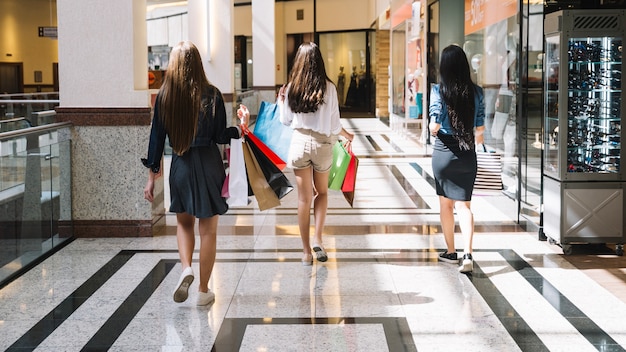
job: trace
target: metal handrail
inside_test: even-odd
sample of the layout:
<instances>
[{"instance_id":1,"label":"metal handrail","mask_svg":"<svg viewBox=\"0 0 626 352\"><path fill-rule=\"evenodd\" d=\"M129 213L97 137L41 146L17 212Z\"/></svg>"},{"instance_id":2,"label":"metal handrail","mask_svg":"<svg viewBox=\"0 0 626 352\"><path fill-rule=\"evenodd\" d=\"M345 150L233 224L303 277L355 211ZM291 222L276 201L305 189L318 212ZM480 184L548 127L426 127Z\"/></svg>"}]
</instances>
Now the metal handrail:
<instances>
[{"instance_id":1,"label":"metal handrail","mask_svg":"<svg viewBox=\"0 0 626 352\"><path fill-rule=\"evenodd\" d=\"M0 123L6 123L22 121L26 120L26 118L24 117L17 117L19 118L4 119L0 120Z\"/></svg>"},{"instance_id":2,"label":"metal handrail","mask_svg":"<svg viewBox=\"0 0 626 352\"><path fill-rule=\"evenodd\" d=\"M56 99L57 100L40 100L36 99L30 100L26 99L14 100L4 100L0 99L0 104L28 104L53 103L60 103L60 100Z\"/></svg>"},{"instance_id":3,"label":"metal handrail","mask_svg":"<svg viewBox=\"0 0 626 352\"><path fill-rule=\"evenodd\" d=\"M16 137L20 137L35 133L47 132L59 129L65 127L69 127L73 125L73 123L69 121L65 121L67 122L62 122L49 124L40 126L27 128L18 130L0 133L0 141L2 141Z\"/></svg>"}]
</instances>

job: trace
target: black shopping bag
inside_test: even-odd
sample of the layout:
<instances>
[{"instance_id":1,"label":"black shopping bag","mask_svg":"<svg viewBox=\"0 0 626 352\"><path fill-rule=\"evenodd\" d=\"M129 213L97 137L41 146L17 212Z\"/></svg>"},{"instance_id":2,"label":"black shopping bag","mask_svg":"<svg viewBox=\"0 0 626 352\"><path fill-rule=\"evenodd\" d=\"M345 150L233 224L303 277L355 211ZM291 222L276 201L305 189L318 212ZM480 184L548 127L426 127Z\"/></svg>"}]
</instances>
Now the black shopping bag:
<instances>
[{"instance_id":1,"label":"black shopping bag","mask_svg":"<svg viewBox=\"0 0 626 352\"><path fill-rule=\"evenodd\" d=\"M259 165L268 183L279 199L281 199L286 195L293 190L293 186L284 174L272 160L267 155L262 152L260 147L256 143L258 142L246 135L246 141L258 162Z\"/></svg>"}]
</instances>

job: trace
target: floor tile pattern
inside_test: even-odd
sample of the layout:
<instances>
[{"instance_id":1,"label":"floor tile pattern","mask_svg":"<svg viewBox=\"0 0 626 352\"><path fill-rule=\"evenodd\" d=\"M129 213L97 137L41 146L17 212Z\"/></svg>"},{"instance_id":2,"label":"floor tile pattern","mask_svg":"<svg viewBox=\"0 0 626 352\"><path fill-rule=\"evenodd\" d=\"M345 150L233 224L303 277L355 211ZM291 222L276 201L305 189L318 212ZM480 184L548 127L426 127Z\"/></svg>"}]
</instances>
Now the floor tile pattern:
<instances>
[{"instance_id":1,"label":"floor tile pattern","mask_svg":"<svg viewBox=\"0 0 626 352\"><path fill-rule=\"evenodd\" d=\"M296 217L296 191L285 197L280 207L262 212L252 205L232 209L220 219L217 262L209 285L217 300L207 307L195 307L197 280L193 283L188 301L174 304L171 294L181 272L174 233L175 217L167 214L168 234L150 238L120 238L76 239L3 288L0 293L0 350L13 351L422 351L626 351L626 259L614 255L610 246L582 246L566 257L558 246L538 240L536 231L526 230L516 223L515 203L498 192L476 193L472 203L476 218L475 267L473 274L459 274L455 265L436 261L445 246L438 224L438 203L434 189L428 148L409 136L397 136L377 119L348 119L344 124L357 135L352 149L361 159L354 207L349 206L339 191L331 193L324 242L330 261L307 267L300 264L301 250ZM457 247L463 243L457 228ZM293 183L293 172L284 171ZM193 267L198 274L197 253Z\"/></svg>"}]
</instances>

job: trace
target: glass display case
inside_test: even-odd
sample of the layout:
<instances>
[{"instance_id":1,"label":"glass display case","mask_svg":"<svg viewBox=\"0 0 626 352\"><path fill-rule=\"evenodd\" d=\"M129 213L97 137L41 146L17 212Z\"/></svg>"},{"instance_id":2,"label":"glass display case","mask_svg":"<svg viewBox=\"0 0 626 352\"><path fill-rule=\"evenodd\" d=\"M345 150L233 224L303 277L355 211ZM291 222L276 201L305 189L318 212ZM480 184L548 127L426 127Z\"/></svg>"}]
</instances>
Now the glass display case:
<instances>
[{"instance_id":1,"label":"glass display case","mask_svg":"<svg viewBox=\"0 0 626 352\"><path fill-rule=\"evenodd\" d=\"M571 243L616 243L616 253L623 255L624 223L623 219L624 201L623 191L625 178L620 165L622 151L621 136L621 119L623 95L621 80L622 62L622 42L624 38L624 10L564 10L547 15L545 20L544 123L543 147L544 151L543 175L544 191L544 233L551 241L559 242L566 254L571 253Z\"/></svg>"}]
</instances>

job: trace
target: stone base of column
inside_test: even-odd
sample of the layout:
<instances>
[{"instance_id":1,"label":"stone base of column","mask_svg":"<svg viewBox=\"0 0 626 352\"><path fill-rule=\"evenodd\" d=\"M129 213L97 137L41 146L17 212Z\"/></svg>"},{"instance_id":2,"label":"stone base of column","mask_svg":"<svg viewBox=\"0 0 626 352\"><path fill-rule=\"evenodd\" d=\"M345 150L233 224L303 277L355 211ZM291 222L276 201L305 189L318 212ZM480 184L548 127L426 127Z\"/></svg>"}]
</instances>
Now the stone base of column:
<instances>
[{"instance_id":1,"label":"stone base of column","mask_svg":"<svg viewBox=\"0 0 626 352\"><path fill-rule=\"evenodd\" d=\"M165 218L161 216L161 219L157 219L156 224L149 220L74 220L72 225L74 237L79 238L121 237L150 237L165 233Z\"/></svg>"}]
</instances>

